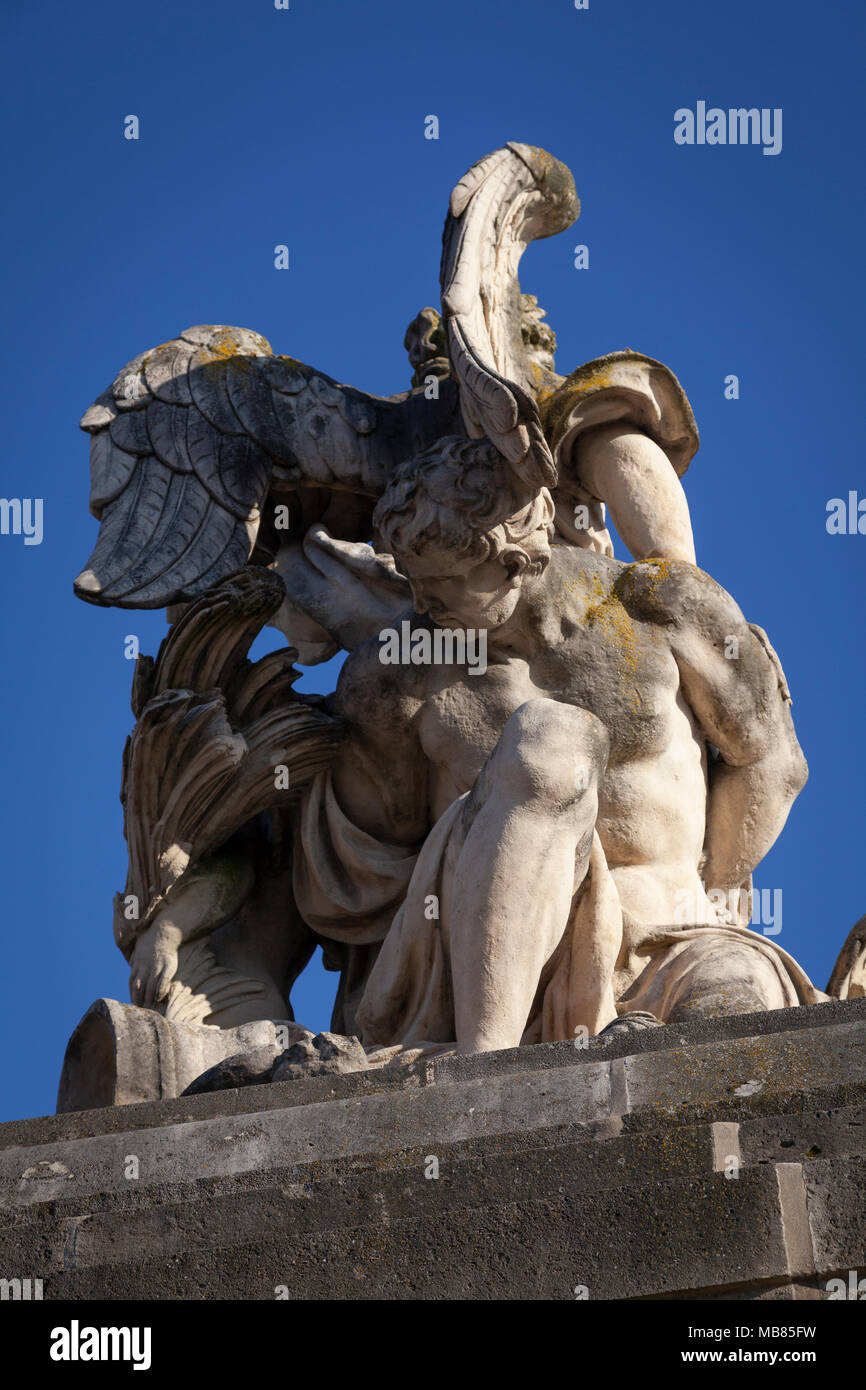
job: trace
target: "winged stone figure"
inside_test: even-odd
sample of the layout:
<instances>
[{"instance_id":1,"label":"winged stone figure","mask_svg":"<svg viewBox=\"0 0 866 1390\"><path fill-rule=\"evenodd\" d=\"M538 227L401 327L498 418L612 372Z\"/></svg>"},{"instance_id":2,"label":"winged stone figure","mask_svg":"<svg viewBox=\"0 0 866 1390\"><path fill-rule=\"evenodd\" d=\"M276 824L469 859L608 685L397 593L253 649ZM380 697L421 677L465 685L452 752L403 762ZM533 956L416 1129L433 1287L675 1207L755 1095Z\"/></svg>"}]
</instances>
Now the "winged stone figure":
<instances>
[{"instance_id":1,"label":"winged stone figure","mask_svg":"<svg viewBox=\"0 0 866 1390\"><path fill-rule=\"evenodd\" d=\"M91 437L91 511L101 524L94 551L75 583L75 594L93 605L166 609L172 628L155 663L140 658L122 793L131 876L115 904L115 937L131 964L131 998L181 1020L230 1026L263 1017L285 1017L289 988L318 940L307 924L287 909L286 820L304 787L339 746L339 733L323 701L292 692L291 661L314 665L341 650L352 651L411 605L410 587L390 555L376 551L372 510L402 463L453 437L490 439L522 489L550 488L555 505L555 542L613 554L605 507L635 558L695 559L688 508L680 480L699 443L692 412L677 379L657 361L626 349L598 358L563 378L554 369L555 340L534 297L522 293L516 272L527 244L570 227L580 207L570 170L542 149L512 142L476 163L453 189L443 235L440 310L422 309L404 340L414 371L411 389L393 396L372 396L273 350L263 337L242 327L198 326L132 360L84 415L80 425ZM272 657L252 666L244 652L263 621L281 629L291 643L276 679ZM261 739L271 719L288 781L282 803L262 781ZM346 961L330 942L325 961L344 972L341 990L351 990ZM217 639L221 660L197 659Z\"/></svg>"},{"instance_id":2,"label":"winged stone figure","mask_svg":"<svg viewBox=\"0 0 866 1390\"><path fill-rule=\"evenodd\" d=\"M445 223L440 273L441 309L423 308L406 331L412 386L390 397L364 393L286 355L248 329L200 325L133 359L81 420L91 439L91 510L101 529L74 591L92 605L166 610L170 628L155 658L138 657L121 793L129 853L127 885L115 898L114 936L129 964L135 1018L155 1018L199 1088L402 1060L468 1038L472 1049L572 1036L574 1020L593 1019L591 1031L648 1026L692 1004L703 960L711 1002L722 976L733 1011L863 995L864 932L857 924L824 994L777 945L750 931L750 871L771 844L804 777L782 665L762 627L741 622L743 690L756 690L778 776L746 772L713 743L712 718L698 743L674 721L690 753L701 747L701 776L680 810L694 828L696 907L683 928L652 895L671 884L646 866L632 879L608 854L597 804L561 781L578 743L600 777L594 708L627 752L605 794L613 796L641 742L624 738L658 685L658 653L681 618L711 636L700 658L720 689L729 673L717 637L743 618L733 605L716 631L713 581L698 571L683 478L700 440L684 390L665 365L630 348L607 353L562 376L555 370L555 338L536 299L520 289L518 265L528 243L567 230L580 208L570 170L540 148L512 142L477 162L454 187ZM548 671L556 643L585 642L584 659L565 664L556 700L520 683L526 662L507 658L483 688L470 681L430 717L451 728L453 769L434 738L421 748L416 687L405 709L370 640L405 614L435 624L428 592L444 611L477 612L474 546L504 533L491 563L508 576L502 603L519 603L524 574L539 574L560 621L543 630ZM476 781L508 802L512 764L541 757L559 835L575 803L596 823L582 881L569 839L562 882L571 915L554 957L505 988L492 1024L466 1008L467 989L486 990L490 971L450 970L446 952L490 941L515 913L525 949L546 952L526 923L545 910L531 856L517 855L508 875L495 868L507 836L493 834L457 885L452 860L480 805L471 761L489 755ZM291 987L318 945L340 980L332 1022L335 1033L314 1037L292 1021ZM297 664L314 665L341 651L350 654L339 692L327 698L296 693ZM640 822L669 825L680 778L641 783ZM275 1042L237 1068L243 1029L290 1021L295 1047ZM265 623L282 630L290 645L253 663L249 646ZM232 1052L221 1080L202 1067L223 1046ZM615 561L607 515L636 563ZM701 876L723 880L725 909L709 898ZM123 1088L115 1036L116 1094L141 1096L145 1081ZM489 850L479 901L464 901ZM521 796L517 808L532 835L537 811ZM515 683L512 716L502 707L502 679ZM86 1014L76 1051L106 1010ZM646 624L658 608L662 617L641 659ZM174 1061L157 1093L178 1094ZM636 842L624 857L627 870L650 851ZM442 921L428 921L429 892L444 905ZM515 898L518 867L529 877L529 898ZM107 1005L111 1028L126 1027L120 1006ZM733 714L717 730L730 741Z\"/></svg>"},{"instance_id":3,"label":"winged stone figure","mask_svg":"<svg viewBox=\"0 0 866 1390\"><path fill-rule=\"evenodd\" d=\"M248 329L201 325L133 359L84 415L80 426L91 435L91 511L101 524L96 547L74 586L78 597L95 604L133 608L169 607L191 599L248 562L280 566L279 551L292 558L312 525L322 525L335 541L368 542L372 508L398 465L449 434L488 435L523 480L558 488L558 530L571 542L605 549L604 502L611 501L619 531L638 559L654 553L693 559L687 508L678 482L698 444L688 403L671 372L653 360L627 351L596 360L564 379L553 371L553 338L533 297L521 294L516 267L528 241L564 230L580 212L572 176L565 166L534 146L511 144L478 162L454 188L445 227L441 273L443 316L425 309L406 334L418 384L397 396L371 396L273 350L264 338ZM576 526L573 514L583 503L590 517ZM290 521L275 525L280 505Z\"/></svg>"}]
</instances>

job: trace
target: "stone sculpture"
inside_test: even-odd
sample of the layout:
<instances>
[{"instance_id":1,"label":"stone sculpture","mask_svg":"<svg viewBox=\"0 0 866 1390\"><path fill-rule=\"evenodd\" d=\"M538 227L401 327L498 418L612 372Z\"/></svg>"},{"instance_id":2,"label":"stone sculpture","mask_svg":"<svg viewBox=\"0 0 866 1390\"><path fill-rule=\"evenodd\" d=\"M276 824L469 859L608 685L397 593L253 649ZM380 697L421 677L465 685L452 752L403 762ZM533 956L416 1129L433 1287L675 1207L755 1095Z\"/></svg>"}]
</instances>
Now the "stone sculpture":
<instances>
[{"instance_id":1,"label":"stone sculpture","mask_svg":"<svg viewBox=\"0 0 866 1390\"><path fill-rule=\"evenodd\" d=\"M155 660L139 657L122 785L130 876L115 902L115 939L130 963L132 1008L102 1003L85 1018L70 1047L61 1105L87 1104L82 1058L123 1069L90 1104L137 1097L134 1051L117 1041L143 1011L161 1016L158 1046L189 1054L192 1036L222 1034L194 1057L216 1059L192 1089L405 1062L430 1052L493 1050L713 1014L773 1009L827 1000L786 951L749 928L751 875L778 836L806 776L782 667L766 635L697 564L682 478L699 444L693 414L677 380L664 365L633 351L612 352L563 377L554 372L554 338L534 298L521 293L516 268L526 244L568 228L580 212L571 173L543 150L512 143L476 163L453 190L442 243L442 313L423 309L405 335L414 384L398 397L371 397L285 356L247 329L197 327L133 360L81 420L91 437L91 509L102 526L75 592L92 604L166 609L171 627ZM340 980L331 1033L314 1035L293 1021L289 992L319 943ZM295 662L312 664L349 653L331 698L297 695ZM863 994L863 935L855 927L829 985L835 998ZM281 629L291 646L253 663L246 653L263 624ZM634 562L616 561L605 521L608 511ZM197 1067L172 1063L174 1079L147 1084L166 1095Z\"/></svg>"}]
</instances>

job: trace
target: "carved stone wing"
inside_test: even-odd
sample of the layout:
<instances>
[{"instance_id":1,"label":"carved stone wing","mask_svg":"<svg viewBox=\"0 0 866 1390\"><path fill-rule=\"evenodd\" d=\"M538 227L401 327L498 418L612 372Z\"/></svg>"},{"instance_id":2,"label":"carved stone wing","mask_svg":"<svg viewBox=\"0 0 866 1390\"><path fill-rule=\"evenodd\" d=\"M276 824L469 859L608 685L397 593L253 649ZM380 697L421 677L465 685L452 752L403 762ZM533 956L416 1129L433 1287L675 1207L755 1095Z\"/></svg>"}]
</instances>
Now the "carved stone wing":
<instances>
[{"instance_id":1,"label":"carved stone wing","mask_svg":"<svg viewBox=\"0 0 866 1390\"><path fill-rule=\"evenodd\" d=\"M546 152L527 145L511 143L477 162L454 188L444 231L441 270L442 305L452 366L458 382L463 420L470 437L488 436L528 486L554 485L557 473L543 433L536 398L540 389L559 383L559 378L541 368L528 352L523 329L526 314L517 277L518 262L528 242L563 231L578 217L580 207L570 170Z\"/></svg>"},{"instance_id":2,"label":"carved stone wing","mask_svg":"<svg viewBox=\"0 0 866 1390\"><path fill-rule=\"evenodd\" d=\"M130 867L125 894L116 899L115 936L126 953L186 874L260 812L291 805L317 773L329 765L343 740L342 724L327 714L319 698L298 696L292 688L300 673L292 665L295 652L287 647L251 663L245 655L252 640L283 600L283 582L268 570L250 567L222 581L192 603L164 640L156 658L138 657L133 688L133 711L138 721L125 749L122 794ZM139 915L129 922L123 917L122 902L130 894L140 903ZM286 788L275 775L276 767L285 767L290 777Z\"/></svg>"},{"instance_id":3,"label":"carved stone wing","mask_svg":"<svg viewBox=\"0 0 866 1390\"><path fill-rule=\"evenodd\" d=\"M397 465L455 428L456 387L444 380L434 401L418 390L393 397L376 397L340 384L294 359L275 355L265 339L246 329L201 325L133 360L82 418L81 427L91 435L91 511L101 522L96 548L75 583L75 593L90 603L131 608L156 608L191 599L249 561L271 486L334 489L378 498Z\"/></svg>"}]
</instances>

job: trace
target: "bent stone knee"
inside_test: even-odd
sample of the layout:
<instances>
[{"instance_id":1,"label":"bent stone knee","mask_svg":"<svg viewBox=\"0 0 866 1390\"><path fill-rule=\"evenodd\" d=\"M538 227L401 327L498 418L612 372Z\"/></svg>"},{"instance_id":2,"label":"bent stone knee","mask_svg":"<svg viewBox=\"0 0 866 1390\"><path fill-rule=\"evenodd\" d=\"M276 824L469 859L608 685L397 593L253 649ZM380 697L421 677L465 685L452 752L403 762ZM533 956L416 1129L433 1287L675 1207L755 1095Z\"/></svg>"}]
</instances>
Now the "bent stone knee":
<instances>
[{"instance_id":1,"label":"bent stone knee","mask_svg":"<svg viewBox=\"0 0 866 1390\"><path fill-rule=\"evenodd\" d=\"M713 944L702 954L699 943L695 943L695 950L689 953L695 957L695 964L674 989L665 1010L665 1022L684 1021L693 1016L720 1017L745 1013L769 1011L786 1007L790 1002L773 965L755 948L748 946L719 947Z\"/></svg>"},{"instance_id":2,"label":"bent stone knee","mask_svg":"<svg viewBox=\"0 0 866 1390\"><path fill-rule=\"evenodd\" d=\"M526 702L513 713L504 727L497 746L497 780L519 800L540 799L554 805L570 805L583 794L596 789L607 760L609 739L602 723L588 711L549 698L535 698Z\"/></svg>"}]
</instances>

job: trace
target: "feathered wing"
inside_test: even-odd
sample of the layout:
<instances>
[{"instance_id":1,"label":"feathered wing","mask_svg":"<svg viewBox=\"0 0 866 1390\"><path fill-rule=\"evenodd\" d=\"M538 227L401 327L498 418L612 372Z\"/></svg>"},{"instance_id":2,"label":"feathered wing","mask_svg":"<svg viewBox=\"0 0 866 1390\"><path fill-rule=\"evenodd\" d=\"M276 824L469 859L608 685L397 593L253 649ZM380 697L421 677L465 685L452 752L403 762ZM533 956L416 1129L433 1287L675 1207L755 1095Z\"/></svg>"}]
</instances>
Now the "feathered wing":
<instances>
[{"instance_id":1,"label":"feathered wing","mask_svg":"<svg viewBox=\"0 0 866 1390\"><path fill-rule=\"evenodd\" d=\"M379 398L340 384L294 359L275 355L264 338L246 329L201 325L133 360L82 418L81 427L91 435L91 511L101 522L96 548L74 585L79 598L104 606L155 608L191 599L246 564L253 550L271 483L340 489L375 498L382 492L396 466L455 427L456 387L443 382L437 401L428 401L420 391Z\"/></svg>"},{"instance_id":2,"label":"feathered wing","mask_svg":"<svg viewBox=\"0 0 866 1390\"><path fill-rule=\"evenodd\" d=\"M487 434L526 484L552 486L557 476L541 425L535 394L544 383L542 372L524 347L521 329L521 297L517 274L520 257L530 241L564 231L579 215L579 204L570 170L544 151L527 145L510 143L476 163L454 188L444 231L441 275L442 305L452 366L459 385L461 410L466 430L473 438Z\"/></svg>"},{"instance_id":3,"label":"feathered wing","mask_svg":"<svg viewBox=\"0 0 866 1390\"><path fill-rule=\"evenodd\" d=\"M271 355L266 340L243 329L195 328L132 361L84 416L80 426L91 434L91 511L102 523L95 550L74 585L77 596L98 604L147 608L194 596L220 577L242 567L249 558L274 461L269 451L243 427L227 392L231 364L249 362Z\"/></svg>"},{"instance_id":4,"label":"feathered wing","mask_svg":"<svg viewBox=\"0 0 866 1390\"><path fill-rule=\"evenodd\" d=\"M199 1023L218 1013L224 1025L232 1010L260 1009L269 972L267 942L258 954L262 975L242 973L219 963L210 941L212 931L235 920L271 863L268 837L258 828L259 855L232 841L237 832L272 811L280 817L338 754L344 737L341 723L327 713L320 698L297 695L292 688L298 677L292 648L273 652L253 663L246 657L251 642L284 600L283 581L267 569L251 566L217 584L191 604L169 630L155 659L139 657L132 694L136 725L126 744L121 796L130 862L125 891L115 897L115 940L131 964L132 1002L163 1009L167 1018ZM173 982L147 980L150 928L166 914L185 925ZM138 905L133 919L125 911L132 900Z\"/></svg>"},{"instance_id":5,"label":"feathered wing","mask_svg":"<svg viewBox=\"0 0 866 1390\"><path fill-rule=\"evenodd\" d=\"M102 522L95 550L74 585L79 598L104 606L156 608L191 600L250 560L271 487L318 487L374 499L383 492L398 465L463 427L472 437L487 434L529 486L553 485L556 470L541 427L535 393L550 382L523 344L517 266L526 244L570 226L580 209L569 170L542 150L512 143L477 163L454 188L444 234L441 276L443 309L454 378L441 380L435 400L419 389L391 397L373 396L337 382L294 359L274 354L265 339L247 329L198 325L130 362L81 420L91 439L91 512Z\"/></svg>"}]
</instances>

